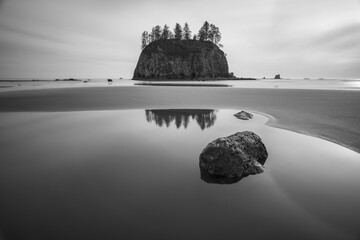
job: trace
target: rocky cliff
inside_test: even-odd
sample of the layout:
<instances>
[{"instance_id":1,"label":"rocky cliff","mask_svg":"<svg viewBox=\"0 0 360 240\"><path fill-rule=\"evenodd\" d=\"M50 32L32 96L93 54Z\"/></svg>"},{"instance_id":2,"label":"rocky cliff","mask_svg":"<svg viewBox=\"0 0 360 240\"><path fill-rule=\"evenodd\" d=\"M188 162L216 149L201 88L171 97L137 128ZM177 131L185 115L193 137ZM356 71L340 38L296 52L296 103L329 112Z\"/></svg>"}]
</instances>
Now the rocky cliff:
<instances>
[{"instance_id":1,"label":"rocky cliff","mask_svg":"<svg viewBox=\"0 0 360 240\"><path fill-rule=\"evenodd\" d=\"M170 79L205 79L226 78L230 77L228 68L228 64L224 52L216 45L209 41L185 40L158 40L151 43L144 48L140 56L135 70L133 79L137 80L148 79L157 79L161 80Z\"/></svg>"}]
</instances>

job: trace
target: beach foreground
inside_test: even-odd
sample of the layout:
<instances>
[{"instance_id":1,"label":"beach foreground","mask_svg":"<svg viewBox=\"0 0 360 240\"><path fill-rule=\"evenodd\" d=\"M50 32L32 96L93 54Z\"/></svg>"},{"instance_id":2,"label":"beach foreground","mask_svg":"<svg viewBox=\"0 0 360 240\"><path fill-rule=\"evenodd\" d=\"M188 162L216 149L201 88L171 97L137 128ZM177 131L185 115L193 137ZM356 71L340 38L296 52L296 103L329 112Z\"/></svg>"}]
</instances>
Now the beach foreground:
<instances>
[{"instance_id":1,"label":"beach foreground","mask_svg":"<svg viewBox=\"0 0 360 240\"><path fill-rule=\"evenodd\" d=\"M327 139L347 147L360 153L360 114L359 110L360 96L359 91L333 90L320 90L270 89L218 88L210 87L146 87L134 86L120 87L115 86L111 87L67 88L1 92L0 97L0 112L49 112L108 110L159 108L208 108L217 109L221 108L248 109L270 115L269 125Z\"/></svg>"},{"instance_id":2,"label":"beach foreground","mask_svg":"<svg viewBox=\"0 0 360 240\"><path fill-rule=\"evenodd\" d=\"M0 203L0 235L2 239L14 240L31 239L168 239L208 239L233 238L239 234L246 239L282 239L289 236L293 239L358 239L360 202L359 185L360 180L359 133L359 91L317 90L252 89L212 87L126 86L110 86L104 87L68 88L4 91L0 94L0 192L2 196ZM266 146L268 155L261 174L246 176L242 178L221 178L205 173L199 164L199 156L208 143L216 139L248 130L258 135ZM253 119L241 120L233 116L241 110L247 110L253 114ZM357 151L353 151L334 143L306 135L315 135L341 144ZM300 134L278 128L284 128L305 134Z\"/></svg>"}]
</instances>

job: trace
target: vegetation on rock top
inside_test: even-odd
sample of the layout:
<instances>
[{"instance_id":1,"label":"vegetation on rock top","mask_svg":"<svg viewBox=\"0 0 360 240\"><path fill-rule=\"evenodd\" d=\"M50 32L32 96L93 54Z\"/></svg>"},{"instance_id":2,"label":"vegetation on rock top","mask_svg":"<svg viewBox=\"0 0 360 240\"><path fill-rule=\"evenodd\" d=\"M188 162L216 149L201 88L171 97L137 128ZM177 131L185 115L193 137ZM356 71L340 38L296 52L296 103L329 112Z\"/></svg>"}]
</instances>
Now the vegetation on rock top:
<instances>
[{"instance_id":1,"label":"vegetation on rock top","mask_svg":"<svg viewBox=\"0 0 360 240\"><path fill-rule=\"evenodd\" d=\"M202 41L200 42L208 41L218 45L221 49L224 45L220 44L221 38L221 34L218 27L205 21L203 25L198 32L198 34L193 35L189 27L188 23L185 23L183 28L178 22L175 26L174 32L170 29L168 25L165 24L163 28L158 25L152 28L151 32L145 31L143 32L141 38L141 48L143 49L150 44L155 41L160 40L168 40L187 41L191 40L196 41Z\"/></svg>"}]
</instances>

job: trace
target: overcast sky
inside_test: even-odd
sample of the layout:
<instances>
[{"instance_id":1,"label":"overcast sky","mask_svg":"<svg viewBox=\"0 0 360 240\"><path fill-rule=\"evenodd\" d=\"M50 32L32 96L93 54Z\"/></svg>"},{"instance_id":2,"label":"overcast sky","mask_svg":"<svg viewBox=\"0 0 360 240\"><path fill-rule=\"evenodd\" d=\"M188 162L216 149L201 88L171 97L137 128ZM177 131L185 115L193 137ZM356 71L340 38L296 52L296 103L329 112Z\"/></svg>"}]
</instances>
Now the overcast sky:
<instances>
[{"instance_id":1,"label":"overcast sky","mask_svg":"<svg viewBox=\"0 0 360 240\"><path fill-rule=\"evenodd\" d=\"M230 71L241 77L272 77L279 72L284 77L360 78L360 0L223 0L219 1L199 0L181 0L177 1L163 0L33 0L0 0L0 78L67 78L71 77L86 78L131 78L141 51L140 46L140 35L145 30L151 30L152 26L168 24L172 29L177 22L182 25L187 21L193 33L197 32L205 20L218 26L222 34L223 50L227 55Z\"/></svg>"}]
</instances>

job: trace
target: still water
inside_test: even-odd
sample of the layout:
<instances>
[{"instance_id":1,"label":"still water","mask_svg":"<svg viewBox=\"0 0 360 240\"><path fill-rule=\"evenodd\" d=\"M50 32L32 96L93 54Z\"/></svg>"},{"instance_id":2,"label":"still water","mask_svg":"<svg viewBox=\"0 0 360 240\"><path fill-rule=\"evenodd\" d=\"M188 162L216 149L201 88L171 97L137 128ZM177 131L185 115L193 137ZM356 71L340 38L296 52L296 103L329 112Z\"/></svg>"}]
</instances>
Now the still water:
<instances>
[{"instance_id":1,"label":"still water","mask_svg":"<svg viewBox=\"0 0 360 240\"><path fill-rule=\"evenodd\" d=\"M0 113L0 236L4 239L228 239L275 239L279 238L298 239L360 239L360 155L341 146L320 139L266 126L267 117L255 113L253 120L245 121L232 117L238 110L188 110L184 109L170 110L149 109L139 110L46 113ZM217 138L246 130L253 131L261 137L269 153L264 173L247 177L236 183L230 184L209 183L201 179L199 156L206 144Z\"/></svg>"}]
</instances>

